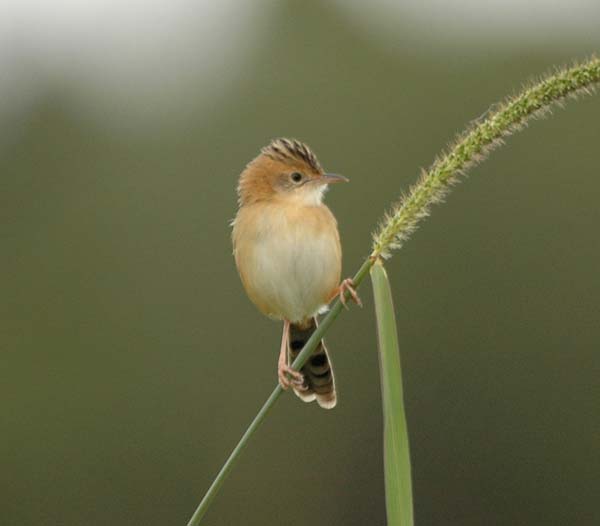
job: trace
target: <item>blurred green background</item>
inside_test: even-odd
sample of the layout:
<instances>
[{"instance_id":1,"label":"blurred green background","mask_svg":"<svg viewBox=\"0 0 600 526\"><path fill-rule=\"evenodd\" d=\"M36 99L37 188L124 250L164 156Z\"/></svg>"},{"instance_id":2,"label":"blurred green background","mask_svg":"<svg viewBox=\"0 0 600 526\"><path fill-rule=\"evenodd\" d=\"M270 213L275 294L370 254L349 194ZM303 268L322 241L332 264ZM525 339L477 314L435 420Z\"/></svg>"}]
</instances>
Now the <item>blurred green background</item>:
<instances>
[{"instance_id":1,"label":"blurred green background","mask_svg":"<svg viewBox=\"0 0 600 526\"><path fill-rule=\"evenodd\" d=\"M510 24L511 2L481 15L492 27L453 11L413 18L384 2L371 12L355 2L228 2L217 15L205 3L176 2L181 19L156 11L150 23L133 10L130 24L99 8L86 18L103 28L121 27L120 37L97 39L69 16L54 44L76 27L72 41L37 54L29 44L40 32L22 33L19 50L3 80L0 135L0 275L1 417L1 525L184 525L229 453L275 384L280 325L261 316L244 294L231 255L229 222L236 210L235 181L245 164L274 136L293 136L310 143L327 169L348 175L352 184L332 189L326 199L339 221L344 249L344 274L352 274L370 250L370 233L390 201L408 187L456 133L495 102L554 65L587 56L600 46L598 8L591 4L540 24ZM599 178L600 98L584 98L515 136L459 186L387 266L395 295L412 453L416 522L420 525L591 525L600 523L600 303ZM360 290L366 307L343 314L328 336L339 389L339 406L329 413L285 394L251 443L206 517L206 524L368 525L385 524L379 379L370 284ZM185 29L163 30L179 20Z\"/></svg>"}]
</instances>

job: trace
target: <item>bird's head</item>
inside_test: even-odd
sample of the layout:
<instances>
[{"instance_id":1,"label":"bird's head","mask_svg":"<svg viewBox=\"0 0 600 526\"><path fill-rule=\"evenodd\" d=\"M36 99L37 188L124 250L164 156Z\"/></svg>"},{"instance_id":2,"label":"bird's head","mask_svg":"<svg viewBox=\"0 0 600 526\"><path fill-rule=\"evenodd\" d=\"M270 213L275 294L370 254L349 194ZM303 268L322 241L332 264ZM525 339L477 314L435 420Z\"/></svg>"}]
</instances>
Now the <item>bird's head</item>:
<instances>
[{"instance_id":1,"label":"bird's head","mask_svg":"<svg viewBox=\"0 0 600 526\"><path fill-rule=\"evenodd\" d=\"M238 192L240 206L260 201L276 201L309 205L317 205L321 203L323 195L329 183L345 182L349 180L341 175L325 173L315 155L308 146L294 139L279 138L274 140L267 146L262 149L260 155L250 162L240 176Z\"/></svg>"}]
</instances>

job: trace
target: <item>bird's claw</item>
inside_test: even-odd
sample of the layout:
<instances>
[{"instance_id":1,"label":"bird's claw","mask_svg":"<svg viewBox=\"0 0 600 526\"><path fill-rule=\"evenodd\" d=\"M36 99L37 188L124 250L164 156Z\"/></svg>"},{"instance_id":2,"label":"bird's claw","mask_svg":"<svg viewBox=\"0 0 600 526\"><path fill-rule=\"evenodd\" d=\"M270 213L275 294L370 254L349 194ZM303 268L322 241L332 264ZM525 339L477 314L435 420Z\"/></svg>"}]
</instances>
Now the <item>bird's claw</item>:
<instances>
[{"instance_id":1,"label":"bird's claw","mask_svg":"<svg viewBox=\"0 0 600 526\"><path fill-rule=\"evenodd\" d=\"M278 369L278 377L279 383L284 390L286 390L290 387L299 391L305 391L309 388L305 385L304 376L300 372L293 369L287 364L279 364Z\"/></svg>"},{"instance_id":2,"label":"bird's claw","mask_svg":"<svg viewBox=\"0 0 600 526\"><path fill-rule=\"evenodd\" d=\"M339 297L342 304L346 309L349 309L346 298L346 292L348 292L351 300L355 303L360 307L363 307L362 302L355 289L353 280L350 278L345 278L341 283L339 287Z\"/></svg>"}]
</instances>

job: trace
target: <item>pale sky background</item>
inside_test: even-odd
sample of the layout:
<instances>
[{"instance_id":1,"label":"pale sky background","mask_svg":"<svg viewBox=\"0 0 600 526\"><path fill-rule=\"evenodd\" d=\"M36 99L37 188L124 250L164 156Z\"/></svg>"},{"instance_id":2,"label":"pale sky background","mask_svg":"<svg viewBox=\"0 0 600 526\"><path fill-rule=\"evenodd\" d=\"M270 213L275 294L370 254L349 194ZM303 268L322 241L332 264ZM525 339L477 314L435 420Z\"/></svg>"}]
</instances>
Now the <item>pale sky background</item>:
<instances>
[{"instance_id":1,"label":"pale sky background","mask_svg":"<svg viewBox=\"0 0 600 526\"><path fill-rule=\"evenodd\" d=\"M118 0L4 0L0 5L0 133L10 130L16 133L22 111L34 103L39 96L53 90L66 96L81 112L82 117L126 131L129 122L134 133L139 133L140 124L156 118L178 118L184 115L190 100L208 110L244 73L243 62L260 43L267 18L280 3L264 0L246 1L222 0L218 2L195 0L122 1ZM424 54L444 51L469 56L482 52L489 46L511 49L555 48L563 51L582 39L600 43L600 2L596 0L453 0L411 0L405 1L379 0L366 3L359 0L333 0L332 4L353 20L358 31L389 42L391 49L402 44L397 35L399 23L412 28L412 33L401 37L421 41Z\"/></svg>"},{"instance_id":2,"label":"pale sky background","mask_svg":"<svg viewBox=\"0 0 600 526\"><path fill-rule=\"evenodd\" d=\"M434 34L436 38L448 39L448 43L459 48L471 47L475 41L493 41L496 46L515 47L525 44L558 47L564 46L566 41L577 41L579 37L587 37L592 33L599 42L600 4L597 0L403 0L377 0L373 2L364 2L360 0L335 0L339 7L349 13L368 31L389 36L400 19L408 20L428 31L421 32L423 40L430 39Z\"/></svg>"}]
</instances>

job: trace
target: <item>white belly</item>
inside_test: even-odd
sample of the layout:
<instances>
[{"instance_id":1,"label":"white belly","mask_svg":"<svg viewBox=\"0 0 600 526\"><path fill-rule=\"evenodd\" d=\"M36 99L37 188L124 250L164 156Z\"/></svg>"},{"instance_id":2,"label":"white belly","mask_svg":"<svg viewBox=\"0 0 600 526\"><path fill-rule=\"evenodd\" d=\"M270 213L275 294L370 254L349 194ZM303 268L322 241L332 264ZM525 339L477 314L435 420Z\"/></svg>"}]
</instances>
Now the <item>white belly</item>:
<instances>
[{"instance_id":1,"label":"white belly","mask_svg":"<svg viewBox=\"0 0 600 526\"><path fill-rule=\"evenodd\" d=\"M315 315L326 306L330 296L339 281L340 271L340 250L335 223L329 228L314 229L315 222L298 220L291 221L281 216L276 218L262 216L257 223L252 244L237 247L240 252L235 256L243 260L244 276L245 284L250 296L263 312L273 317L286 319L293 322L299 322Z\"/></svg>"},{"instance_id":2,"label":"white belly","mask_svg":"<svg viewBox=\"0 0 600 526\"><path fill-rule=\"evenodd\" d=\"M272 306L273 311L268 314L294 321L298 321L314 315L326 304L326 297L332 290L331 272L336 272L335 252L332 246L332 240L322 236L318 238L299 240L297 236L266 239L256 246L254 256L254 266L256 273L253 279L256 289L260 290L266 303Z\"/></svg>"}]
</instances>

